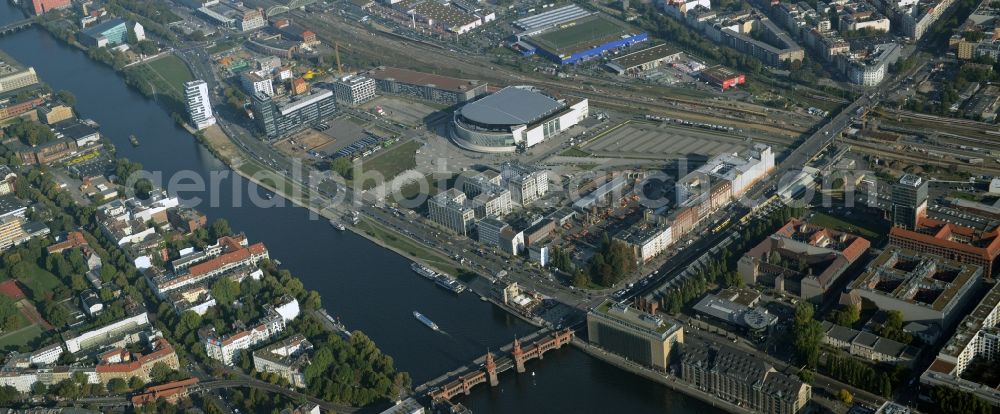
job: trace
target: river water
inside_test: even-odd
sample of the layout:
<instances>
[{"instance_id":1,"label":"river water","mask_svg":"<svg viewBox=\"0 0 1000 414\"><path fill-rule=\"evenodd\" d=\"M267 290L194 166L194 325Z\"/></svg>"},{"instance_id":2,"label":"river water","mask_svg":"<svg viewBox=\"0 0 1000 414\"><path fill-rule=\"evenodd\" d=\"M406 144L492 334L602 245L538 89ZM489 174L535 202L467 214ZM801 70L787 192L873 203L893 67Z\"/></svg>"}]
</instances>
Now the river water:
<instances>
[{"instance_id":1,"label":"river water","mask_svg":"<svg viewBox=\"0 0 1000 414\"><path fill-rule=\"evenodd\" d=\"M62 44L41 29L33 28L0 38L0 49L26 65L32 66L54 90L70 90L77 98L78 117L94 119L118 150L118 155L142 163L146 170L162 172L164 178L185 170L203 176L225 174L216 203L202 203L196 207L211 219L226 218L235 230L245 232L251 241L263 241L273 256L302 281L306 288L319 291L326 309L349 327L366 332L382 350L393 357L398 368L409 372L417 385L511 341L517 335L526 335L535 329L471 294L453 295L412 273L408 260L349 232L336 232L325 220L313 220L305 209L288 206L265 208L253 206L249 198L250 184L237 177L172 120L163 107L126 86L122 78L111 69L88 59L83 52ZM566 348L547 354L544 360L529 363L528 369L536 375L503 374L499 388L477 387L471 396L457 399L476 412L528 413L532 412L709 413L718 411L704 403L676 393L590 357L576 349ZM6 1L0 0L0 25L24 17ZM414 309L434 320L445 333L431 331L411 316ZM180 197L210 199L207 192L180 192ZM140 146L132 147L127 140L131 133L140 139Z\"/></svg>"}]
</instances>

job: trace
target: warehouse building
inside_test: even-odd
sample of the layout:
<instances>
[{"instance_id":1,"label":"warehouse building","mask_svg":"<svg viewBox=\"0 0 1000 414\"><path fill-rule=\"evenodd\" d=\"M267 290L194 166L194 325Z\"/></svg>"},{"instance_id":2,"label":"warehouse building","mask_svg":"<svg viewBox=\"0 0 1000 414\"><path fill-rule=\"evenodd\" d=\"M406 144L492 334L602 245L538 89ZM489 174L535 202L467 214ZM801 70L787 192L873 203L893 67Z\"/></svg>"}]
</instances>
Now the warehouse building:
<instances>
[{"instance_id":1,"label":"warehouse building","mask_svg":"<svg viewBox=\"0 0 1000 414\"><path fill-rule=\"evenodd\" d=\"M614 58L606 65L609 69L621 76L638 77L655 68L680 60L682 53L664 44L661 44L638 51L630 53Z\"/></svg>"},{"instance_id":2,"label":"warehouse building","mask_svg":"<svg viewBox=\"0 0 1000 414\"><path fill-rule=\"evenodd\" d=\"M684 343L684 332L681 326L666 322L661 318L622 303L607 300L600 305L589 310L587 314L588 341L604 349L648 367L663 371L667 371L675 346Z\"/></svg>"}]
</instances>

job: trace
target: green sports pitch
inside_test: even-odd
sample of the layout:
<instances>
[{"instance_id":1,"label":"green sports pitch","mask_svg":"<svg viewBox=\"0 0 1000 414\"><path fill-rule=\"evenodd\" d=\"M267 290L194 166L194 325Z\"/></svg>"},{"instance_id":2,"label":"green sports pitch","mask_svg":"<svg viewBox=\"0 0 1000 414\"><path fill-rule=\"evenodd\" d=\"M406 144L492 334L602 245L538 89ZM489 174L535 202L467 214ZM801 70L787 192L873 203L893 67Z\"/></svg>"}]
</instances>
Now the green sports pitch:
<instances>
[{"instance_id":1,"label":"green sports pitch","mask_svg":"<svg viewBox=\"0 0 1000 414\"><path fill-rule=\"evenodd\" d=\"M554 52L563 53L578 49L582 46L591 46L592 43L599 42L626 32L628 28L608 18L599 15L594 17L577 20L571 25L539 34L531 37L541 46Z\"/></svg>"}]
</instances>

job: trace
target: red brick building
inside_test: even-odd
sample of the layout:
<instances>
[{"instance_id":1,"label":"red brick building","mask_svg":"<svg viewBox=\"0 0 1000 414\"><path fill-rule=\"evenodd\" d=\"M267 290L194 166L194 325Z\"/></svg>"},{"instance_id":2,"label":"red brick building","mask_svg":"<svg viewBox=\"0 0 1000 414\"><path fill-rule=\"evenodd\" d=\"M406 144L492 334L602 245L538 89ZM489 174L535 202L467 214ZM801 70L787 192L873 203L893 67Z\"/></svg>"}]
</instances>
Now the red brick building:
<instances>
[{"instance_id":1,"label":"red brick building","mask_svg":"<svg viewBox=\"0 0 1000 414\"><path fill-rule=\"evenodd\" d=\"M896 227L892 228L889 235L891 244L918 252L936 255L963 263L973 264L983 266L983 276L992 277L996 260L1000 252L1000 239L996 229L986 232L922 216L918 218L918 228L914 231Z\"/></svg>"},{"instance_id":2,"label":"red brick building","mask_svg":"<svg viewBox=\"0 0 1000 414\"><path fill-rule=\"evenodd\" d=\"M71 0L31 0L31 4L36 15L40 15L53 10L67 8L71 6Z\"/></svg>"}]
</instances>

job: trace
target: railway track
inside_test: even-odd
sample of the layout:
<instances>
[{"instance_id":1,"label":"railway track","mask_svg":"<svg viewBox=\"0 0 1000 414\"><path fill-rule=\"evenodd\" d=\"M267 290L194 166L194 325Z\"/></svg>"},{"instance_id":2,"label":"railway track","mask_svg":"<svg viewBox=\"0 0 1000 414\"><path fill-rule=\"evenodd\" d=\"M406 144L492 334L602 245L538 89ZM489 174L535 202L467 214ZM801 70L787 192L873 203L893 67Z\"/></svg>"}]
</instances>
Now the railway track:
<instances>
[{"instance_id":1,"label":"railway track","mask_svg":"<svg viewBox=\"0 0 1000 414\"><path fill-rule=\"evenodd\" d=\"M862 141L845 139L841 142L851 145L853 149L871 154L876 155L882 158L908 162L913 164L932 165L945 168L954 165L960 170L970 171L978 173L986 172L1000 174L1000 167L992 162L980 164L969 164L958 162L958 160L949 160L941 159L928 155L917 154L906 152L901 152L885 150L885 145L878 145Z\"/></svg>"},{"instance_id":2,"label":"railway track","mask_svg":"<svg viewBox=\"0 0 1000 414\"><path fill-rule=\"evenodd\" d=\"M443 47L423 40L382 30L359 29L349 24L340 26L339 31L346 31L359 42L377 39L393 41L378 43L379 46L434 67L447 66L472 76L508 83L524 82L541 85L565 95L584 97L596 103L612 108L627 109L631 112L655 108L662 113L677 116L700 116L721 123L745 128L755 124L757 131L795 138L806 132L809 128L788 126L779 126L767 118L773 114L738 107L737 104L724 105L667 96L644 96L644 102L633 97L615 96L613 92L604 91L597 93L587 90L588 86L579 81L575 83L560 82L524 76L489 62L477 64L451 56ZM330 44L337 40L330 21L295 12L301 18L322 29L317 34L321 40ZM603 90L612 90L622 86L594 78L587 78L586 82L591 82ZM779 114L801 122L806 122L801 115L790 112L774 110ZM708 113L680 108L676 105L688 105L704 108ZM372 36L363 36L355 31L361 31ZM676 104L670 105L656 100L668 101ZM355 49L359 53L367 52ZM340 39L343 48L343 39Z\"/></svg>"}]
</instances>

